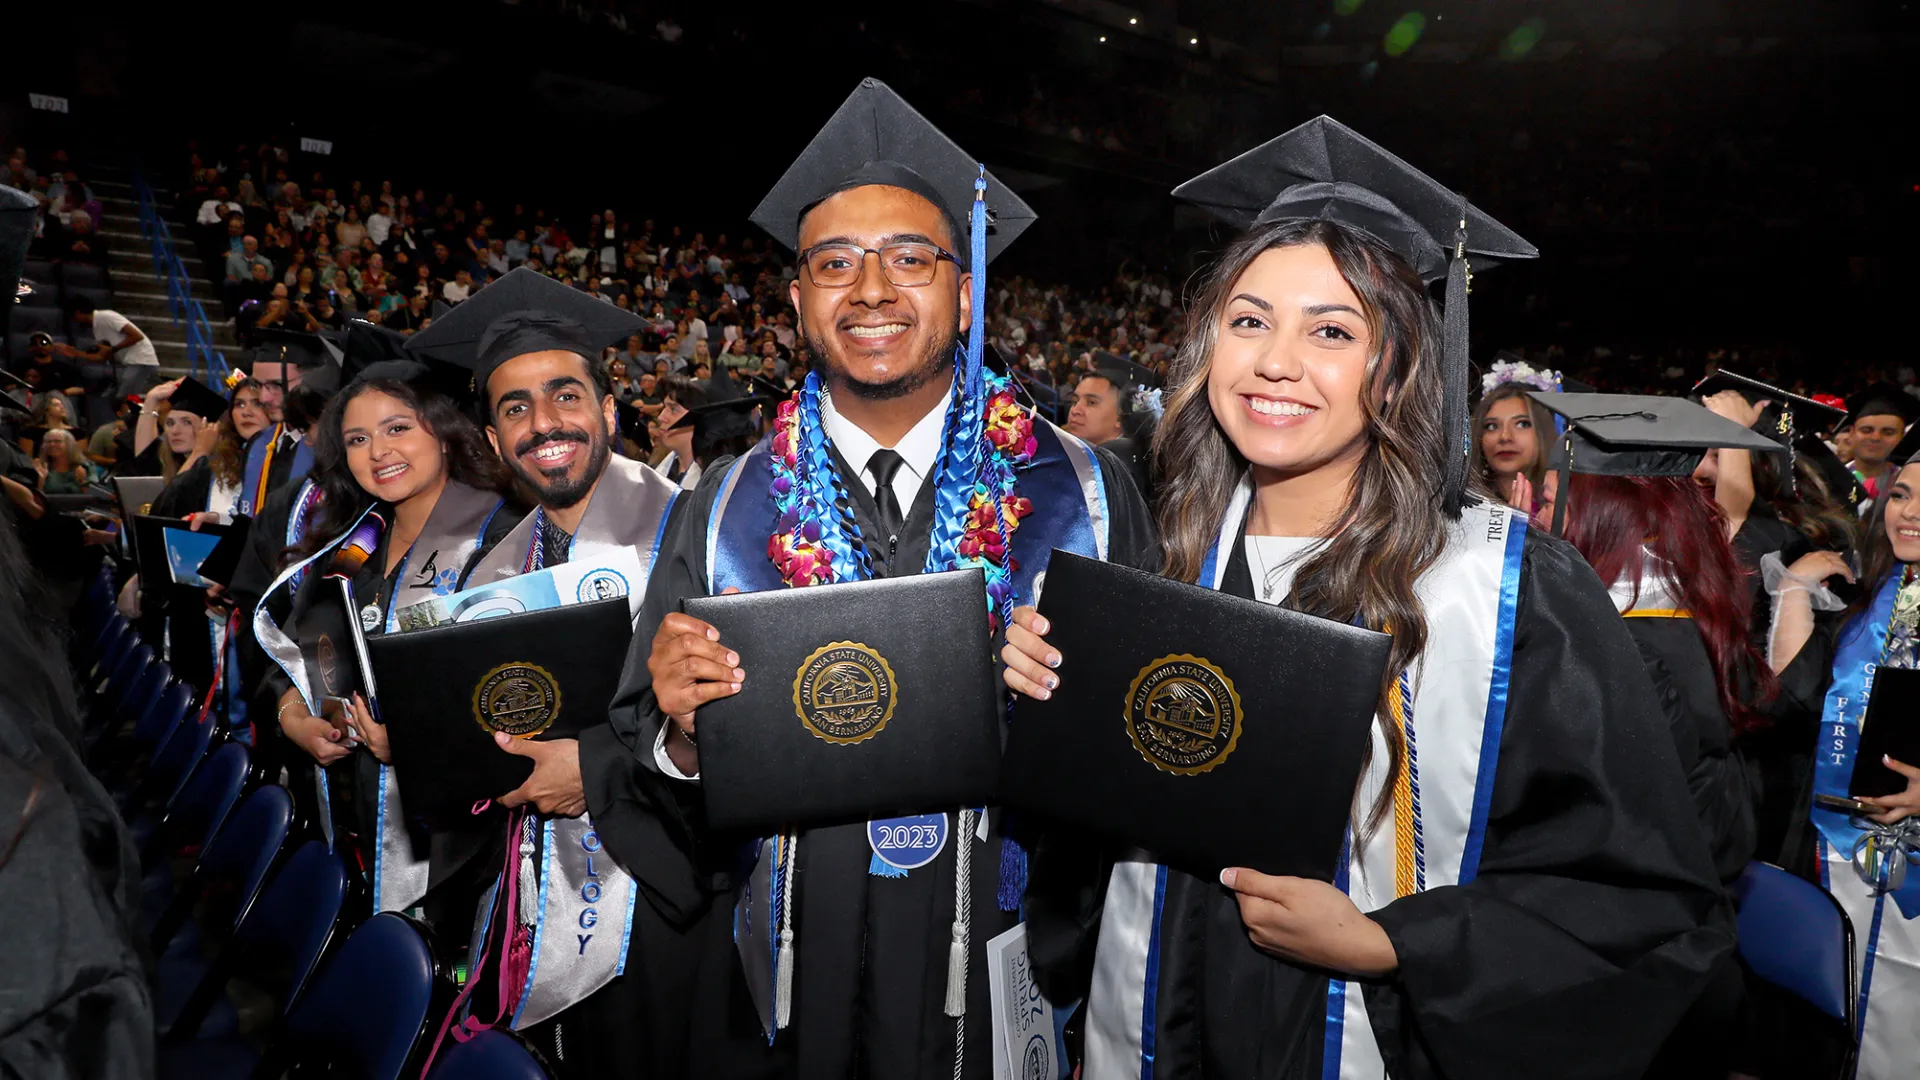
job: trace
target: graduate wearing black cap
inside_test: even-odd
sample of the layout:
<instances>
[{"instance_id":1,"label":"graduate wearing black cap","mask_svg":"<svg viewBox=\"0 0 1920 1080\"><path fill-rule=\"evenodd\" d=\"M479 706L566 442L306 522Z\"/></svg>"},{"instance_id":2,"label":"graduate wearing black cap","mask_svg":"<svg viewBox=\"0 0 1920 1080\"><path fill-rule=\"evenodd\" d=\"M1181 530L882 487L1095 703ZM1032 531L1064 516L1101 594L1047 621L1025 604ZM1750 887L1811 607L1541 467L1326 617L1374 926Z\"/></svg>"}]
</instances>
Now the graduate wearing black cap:
<instances>
[{"instance_id":1,"label":"graduate wearing black cap","mask_svg":"<svg viewBox=\"0 0 1920 1080\"><path fill-rule=\"evenodd\" d=\"M1030 209L882 83L864 80L754 211L753 220L800 257L791 295L815 369L799 392L775 411L771 433L743 456L707 467L654 573L612 722L625 747L620 795L647 807L648 828L603 829L604 839L666 917L713 942L715 977L691 1012L696 1029L686 1070L697 1075L988 1077L994 1074L984 944L1014 924L1025 880L1025 852L1006 837L999 811L957 807L945 818L953 838L930 864L904 870L876 856L865 824L804 830L793 844L756 843L751 874L731 864L743 838L711 835L702 823L696 726L698 704L735 691L726 641L707 638L704 624L676 612L682 597L907 575L965 566L984 570L994 624L1031 598L1053 547L1131 562L1153 558L1144 507L1118 461L1022 409L1005 375L984 367L984 298L986 265L1034 220ZM768 910L770 879L791 869L798 884L782 925L783 953L733 956L730 913ZM979 490L1010 510L1011 536L968 533L966 503ZM955 873L965 844L972 871Z\"/></svg>"},{"instance_id":2,"label":"graduate wearing black cap","mask_svg":"<svg viewBox=\"0 0 1920 1080\"><path fill-rule=\"evenodd\" d=\"M1879 498L1882 478L1897 466L1891 454L1904 436L1908 427L1920 420L1920 400L1892 383L1880 382L1848 398L1848 414L1842 426L1851 434L1851 458L1848 463L1865 488L1868 502Z\"/></svg>"},{"instance_id":3,"label":"graduate wearing black cap","mask_svg":"<svg viewBox=\"0 0 1920 1080\"><path fill-rule=\"evenodd\" d=\"M1169 577L1393 634L1367 766L1352 797L1347 849L1328 881L1222 867L1217 881L1115 848L1089 855L1080 836L1044 837L1028 901L1029 955L1051 1001L1085 1000L1086 1077L1213 1075L1268 1078L1577 1075L1640 1076L1732 941L1727 914L1641 658L1593 572L1566 546L1531 532L1523 515L1467 493L1466 284L1468 269L1535 255L1532 246L1440 184L1339 123L1321 116L1175 189L1249 228L1205 277L1185 349L1174 365L1155 447ZM1058 654L1023 611L1003 653L1013 689L1043 698L1100 657ZM1296 723L1315 714L1314 701L1246 702L1247 723ZM1193 826L1287 830L1277 822L1198 823ZM1448 282L1439 312L1428 286Z\"/></svg>"},{"instance_id":4,"label":"graduate wearing black cap","mask_svg":"<svg viewBox=\"0 0 1920 1080\"><path fill-rule=\"evenodd\" d=\"M525 267L516 269L406 340L406 354L431 363L445 363L469 375L489 441L537 506L472 568L468 581L476 585L579 559L593 559L620 547L633 549L643 573L651 572L678 488L646 465L614 452L620 417L602 354L644 326L637 316ZM562 1076L599 1076L631 1072L685 1032L658 1019L686 989L660 996L650 993L691 968L683 939L667 931L650 909L638 903L631 923L605 929L600 940L628 945L587 955L568 935L546 935L533 967L516 1026L562 1064ZM634 813L625 803L588 803L582 773L624 753L604 727L585 731L578 740L497 740L504 751L534 759L534 770L522 787L498 797L503 807L532 806L544 828L534 828L538 846L568 850L593 840L604 819ZM635 883L619 866L601 868L601 890L611 901L602 910L621 910ZM554 863L536 854L543 884ZM497 894L503 903L514 883L510 874ZM489 971L476 974L494 986L498 976ZM489 925L508 928L503 911ZM622 964L633 975L615 977ZM657 971L659 982L640 977Z\"/></svg>"}]
</instances>

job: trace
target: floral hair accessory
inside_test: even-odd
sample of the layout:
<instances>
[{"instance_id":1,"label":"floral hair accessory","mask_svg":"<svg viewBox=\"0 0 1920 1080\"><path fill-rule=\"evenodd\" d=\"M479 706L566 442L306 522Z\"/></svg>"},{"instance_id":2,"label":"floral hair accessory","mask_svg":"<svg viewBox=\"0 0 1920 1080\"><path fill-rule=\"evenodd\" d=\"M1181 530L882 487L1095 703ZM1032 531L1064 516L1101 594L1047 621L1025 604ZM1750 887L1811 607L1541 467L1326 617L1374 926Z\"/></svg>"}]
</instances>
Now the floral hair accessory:
<instances>
[{"instance_id":1,"label":"floral hair accessory","mask_svg":"<svg viewBox=\"0 0 1920 1080\"><path fill-rule=\"evenodd\" d=\"M1556 393L1562 390L1562 374L1547 368L1536 369L1522 360L1496 359L1481 380L1482 393L1489 392L1501 385L1508 383L1517 383L1529 386L1539 391Z\"/></svg>"}]
</instances>

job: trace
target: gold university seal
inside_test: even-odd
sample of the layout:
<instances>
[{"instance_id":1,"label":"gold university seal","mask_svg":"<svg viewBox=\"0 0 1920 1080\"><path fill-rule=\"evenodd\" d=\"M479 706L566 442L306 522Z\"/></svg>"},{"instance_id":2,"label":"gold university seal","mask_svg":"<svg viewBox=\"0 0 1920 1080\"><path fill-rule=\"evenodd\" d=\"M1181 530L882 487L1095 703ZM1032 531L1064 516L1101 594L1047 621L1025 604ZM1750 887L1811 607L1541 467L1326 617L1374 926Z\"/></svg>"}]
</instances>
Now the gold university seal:
<instances>
[{"instance_id":1,"label":"gold university seal","mask_svg":"<svg viewBox=\"0 0 1920 1080\"><path fill-rule=\"evenodd\" d=\"M800 666L794 683L793 698L797 716L811 733L827 742L844 745L859 743L881 732L894 713L898 683L888 662L878 651L863 643L841 641L816 649Z\"/></svg>"},{"instance_id":2,"label":"gold university seal","mask_svg":"<svg viewBox=\"0 0 1920 1080\"><path fill-rule=\"evenodd\" d=\"M1206 773L1224 761L1234 751L1241 731L1242 705L1233 684L1218 667L1201 657L1178 653L1157 659L1141 670L1130 687L1124 709L1128 733L1137 751L1151 764L1162 771L1183 775Z\"/></svg>"},{"instance_id":3,"label":"gold university seal","mask_svg":"<svg viewBox=\"0 0 1920 1080\"><path fill-rule=\"evenodd\" d=\"M501 665L488 672L476 686L473 697L474 715L479 724L491 732L503 732L514 737L527 738L546 730L558 715L561 703L561 693L553 674L534 664L515 662Z\"/></svg>"}]
</instances>

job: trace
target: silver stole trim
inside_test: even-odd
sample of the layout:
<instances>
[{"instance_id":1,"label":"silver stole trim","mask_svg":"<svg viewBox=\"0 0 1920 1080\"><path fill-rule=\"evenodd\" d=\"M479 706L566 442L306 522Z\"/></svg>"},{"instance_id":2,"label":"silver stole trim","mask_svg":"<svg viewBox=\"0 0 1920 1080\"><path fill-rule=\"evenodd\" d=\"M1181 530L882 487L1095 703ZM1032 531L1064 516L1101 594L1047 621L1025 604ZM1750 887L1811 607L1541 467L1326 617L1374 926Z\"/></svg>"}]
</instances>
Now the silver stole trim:
<instances>
[{"instance_id":1,"label":"silver stole trim","mask_svg":"<svg viewBox=\"0 0 1920 1080\"><path fill-rule=\"evenodd\" d=\"M537 899L522 898L522 912L534 914L533 959L511 1022L516 1030L538 1024L577 1004L623 973L637 896L635 882L604 849L588 815L577 818L542 819ZM619 456L612 458L593 493L565 562L589 561L618 546L635 550L643 577L628 590L630 610L637 615L658 549L663 525L680 488L644 464ZM529 514L473 569L468 586L519 575L537 538L534 514ZM489 919L497 882L478 917ZM548 552L547 566L561 562Z\"/></svg>"},{"instance_id":2,"label":"silver stole trim","mask_svg":"<svg viewBox=\"0 0 1920 1080\"><path fill-rule=\"evenodd\" d=\"M1100 472L1100 466L1090 445L1055 424L1054 433L1060 441L1065 455L1072 464L1081 488L1095 539L1096 557L1102 561L1108 560L1109 526L1106 490Z\"/></svg>"},{"instance_id":3,"label":"silver stole trim","mask_svg":"<svg viewBox=\"0 0 1920 1080\"><path fill-rule=\"evenodd\" d=\"M633 879L620 868L604 848L588 817L545 820L541 834L542 860L536 920L527 982L511 1024L516 1030L540 1023L581 1001L623 973L637 894Z\"/></svg>"}]
</instances>

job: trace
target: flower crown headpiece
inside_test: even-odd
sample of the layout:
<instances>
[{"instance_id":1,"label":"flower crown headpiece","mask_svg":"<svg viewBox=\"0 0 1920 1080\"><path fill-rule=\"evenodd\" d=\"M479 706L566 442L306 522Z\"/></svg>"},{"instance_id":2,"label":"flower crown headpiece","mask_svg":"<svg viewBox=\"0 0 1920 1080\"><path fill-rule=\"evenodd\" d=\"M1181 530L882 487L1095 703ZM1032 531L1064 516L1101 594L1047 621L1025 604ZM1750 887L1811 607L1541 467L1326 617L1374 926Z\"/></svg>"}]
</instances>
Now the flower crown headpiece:
<instances>
[{"instance_id":1,"label":"flower crown headpiece","mask_svg":"<svg viewBox=\"0 0 1920 1080\"><path fill-rule=\"evenodd\" d=\"M1505 383L1519 383L1543 392L1559 393L1562 388L1562 374L1547 368L1536 369L1524 361L1499 359L1481 379L1482 393L1488 392Z\"/></svg>"}]
</instances>

